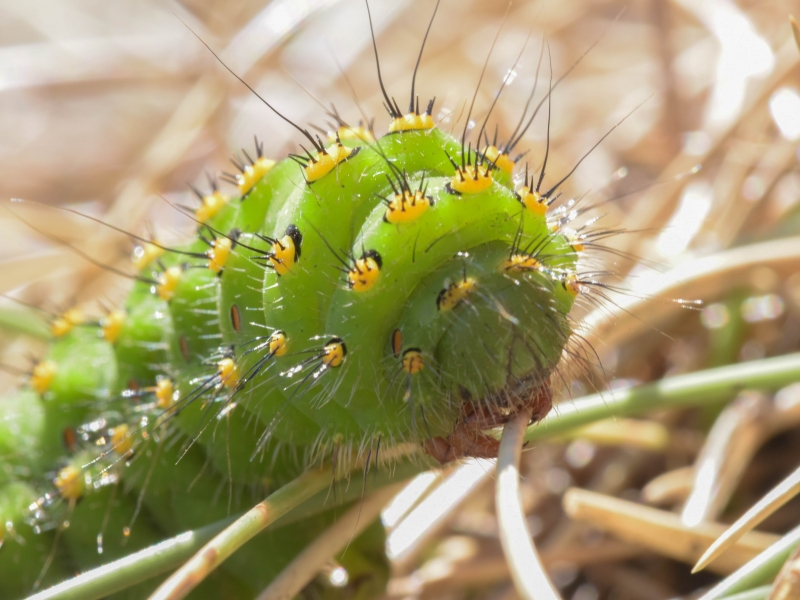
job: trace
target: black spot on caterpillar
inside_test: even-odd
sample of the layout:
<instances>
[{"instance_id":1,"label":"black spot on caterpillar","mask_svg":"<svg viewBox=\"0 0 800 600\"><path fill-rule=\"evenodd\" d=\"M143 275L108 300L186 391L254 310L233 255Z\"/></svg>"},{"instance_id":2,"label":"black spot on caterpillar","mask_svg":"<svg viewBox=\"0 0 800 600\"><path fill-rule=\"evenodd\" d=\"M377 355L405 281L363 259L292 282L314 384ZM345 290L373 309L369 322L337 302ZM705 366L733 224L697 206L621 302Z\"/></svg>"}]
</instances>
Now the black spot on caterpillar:
<instances>
[{"instance_id":1,"label":"black spot on caterpillar","mask_svg":"<svg viewBox=\"0 0 800 600\"><path fill-rule=\"evenodd\" d=\"M549 145L526 165L520 149L535 106L550 95L542 79L533 105L516 102L517 128L505 123L490 142L483 121L475 138L470 111L451 100L434 116L434 101L419 103L413 87L406 112L386 89L383 94L390 121L373 127L370 115L345 118L331 108L332 134L304 129L302 147L286 160L272 161L260 141L232 161L237 171L221 178L234 188L210 184L191 211L198 233L191 243L163 244L137 232L133 290L123 303L96 319L61 310L51 323L54 342L31 372L30 385L16 397L32 413L30 434L40 442L22 466L31 476L10 477L3 490L17 522L34 513L34 527L43 530L35 556L23 557L31 572L9 579L28 589L43 570L48 583L180 531L226 517L313 464L333 458L345 464L375 449L414 443L442 462L465 456L493 456L497 444L483 433L534 401L537 418L550 410L551 383L573 328L568 317L576 297L591 286L577 262L587 234L568 227L581 210L558 195L577 162L567 165L543 188ZM274 571L254 574L244 559L223 569L216 584L246 597L274 576ZM290 548L299 549L332 516L323 513ZM104 535L104 556L97 557L97 533ZM74 427L80 440L62 444ZM127 530L115 548L108 538ZM56 246L75 245L54 234ZM292 106L277 106L283 115L292 114Z\"/></svg>"}]
</instances>

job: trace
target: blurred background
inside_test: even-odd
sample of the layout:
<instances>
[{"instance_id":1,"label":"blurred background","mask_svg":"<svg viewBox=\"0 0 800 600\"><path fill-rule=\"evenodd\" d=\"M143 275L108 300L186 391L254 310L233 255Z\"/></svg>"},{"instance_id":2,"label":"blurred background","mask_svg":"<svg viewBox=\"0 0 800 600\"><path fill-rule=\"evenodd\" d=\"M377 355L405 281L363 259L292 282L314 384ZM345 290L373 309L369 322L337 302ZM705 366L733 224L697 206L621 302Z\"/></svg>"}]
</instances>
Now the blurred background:
<instances>
[{"instance_id":1,"label":"blurred background","mask_svg":"<svg viewBox=\"0 0 800 600\"><path fill-rule=\"evenodd\" d=\"M605 253L589 264L624 275L631 290L615 302L640 306L633 317L611 306L592 315L603 335L590 338L606 372L602 378L577 376L563 395L578 397L599 383L612 387L800 349L800 262L791 254L800 252L800 156L800 56L787 17L800 12L797 0L579 0L541 1L443 0L422 60L416 86L422 100L437 96L433 117L442 129L461 132L470 98L478 89L473 121L480 124L502 82L507 84L488 124L504 138L513 130L531 91L546 36L535 103L546 94L550 53L555 80L580 61L552 94L550 183L557 181L616 123L630 115L581 165L564 189L602 203L602 226L627 232L606 242L625 256ZM390 120L381 106L366 11L360 0L248 0L165 2L142 0L0 0L0 289L55 313L81 301L97 312L123 297L128 282L90 264L64 246L70 244L108 264L125 265L132 248L129 238L73 215L9 198L69 207L140 234L155 230L167 244L192 230L193 224L162 200L193 206L187 182L207 191L206 174L229 170L228 156L259 138L272 158L297 150L298 134L226 72L192 32L211 46L225 63L296 123L329 128L323 107L334 103L343 119L356 124L365 113L382 133ZM722 573L690 576L687 561L653 543L601 533L609 512L587 524L569 518L562 506L563 493L573 485L684 514L683 536L694 520L732 520L793 468L800 445L793 408L800 391L785 390L776 427L776 397L753 393L739 398L739 425L751 434L748 447L735 454L724 444L715 450L721 484L701 499L699 513L687 516L685 507L693 493L696 461L708 459L710 432L722 409L666 411L645 421L538 447L527 455L525 504L535 536L562 596L573 599L693 597ZM409 497L412 506L444 480L456 479L438 513L428 506L420 514L442 515L418 522L389 515L396 571L389 597L513 598L514 594L497 542L490 479L482 467L468 464L447 477L428 473ZM371 5L384 80L390 93L404 106L420 43L435 3L431 0L373 0ZM11 334L0 341L2 363L27 370L38 346ZM518 147L537 169L545 147L547 104ZM800 522L800 503L791 503L762 525L766 532L781 533ZM697 267L697 260L746 244L765 252L763 264L749 252ZM703 310L683 311L674 298L704 299ZM13 390L19 377L3 372L0 387ZM668 287L673 267L690 283ZM477 82L499 30L481 85ZM726 440L743 439L741 429L733 429Z\"/></svg>"}]
</instances>

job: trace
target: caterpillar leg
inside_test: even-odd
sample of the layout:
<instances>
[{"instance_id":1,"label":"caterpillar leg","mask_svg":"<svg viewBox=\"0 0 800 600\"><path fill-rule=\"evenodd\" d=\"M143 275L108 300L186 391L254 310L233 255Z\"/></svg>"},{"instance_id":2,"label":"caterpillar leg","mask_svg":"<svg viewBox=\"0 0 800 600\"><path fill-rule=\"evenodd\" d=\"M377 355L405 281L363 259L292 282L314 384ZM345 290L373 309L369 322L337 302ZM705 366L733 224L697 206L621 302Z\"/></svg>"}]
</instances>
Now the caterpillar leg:
<instances>
[{"instance_id":1,"label":"caterpillar leg","mask_svg":"<svg viewBox=\"0 0 800 600\"><path fill-rule=\"evenodd\" d=\"M424 442L424 450L443 465L460 458L496 458L499 450L499 440L485 433L485 430L503 425L512 420L524 409L532 409L531 423L541 420L552 408L552 391L548 380L536 388L521 402L515 402L511 408L494 403L477 405L470 402L462 403L459 419L451 434L445 438L441 437L432 437Z\"/></svg>"},{"instance_id":2,"label":"caterpillar leg","mask_svg":"<svg viewBox=\"0 0 800 600\"><path fill-rule=\"evenodd\" d=\"M435 437L428 439L424 444L424 448L427 453L443 465L460 458L472 457L477 458L496 458L499 448L499 442L481 431L460 421L447 438Z\"/></svg>"}]
</instances>

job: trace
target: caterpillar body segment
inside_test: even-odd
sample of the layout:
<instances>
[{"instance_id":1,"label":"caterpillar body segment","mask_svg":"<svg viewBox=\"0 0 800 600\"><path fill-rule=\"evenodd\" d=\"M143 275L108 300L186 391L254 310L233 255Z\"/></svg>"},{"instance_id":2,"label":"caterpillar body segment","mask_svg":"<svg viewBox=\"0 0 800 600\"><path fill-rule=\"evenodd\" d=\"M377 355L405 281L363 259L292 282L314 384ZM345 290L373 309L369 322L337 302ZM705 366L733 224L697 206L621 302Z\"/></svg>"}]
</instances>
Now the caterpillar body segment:
<instances>
[{"instance_id":1,"label":"caterpillar body segment","mask_svg":"<svg viewBox=\"0 0 800 600\"><path fill-rule=\"evenodd\" d=\"M303 256L287 274L267 273L264 288L264 306L267 327L284 330L291 341L290 354L306 353L314 356L330 337L343 335L326 326L326 315L331 298L331 291L340 286L347 289L346 283L336 270L338 253L347 252L353 248L353 234L380 200L374 194L389 187L386 177L387 162L398 162L410 170L427 168L450 171L451 166L440 146L432 141L435 135L411 134L407 136L390 136L387 142L381 141L378 149L366 147L337 166L336 170L296 191L286 201L269 236L278 239L289 225L296 225L303 234ZM286 399L328 431L332 426L341 425L339 432L351 437L360 437L364 432L342 401L331 401L317 389L312 393L304 393L309 382L303 379L310 373L313 380L316 370L312 362L305 371L289 372L284 384ZM328 368L325 385L335 388L340 373ZM348 368L346 359L341 369ZM362 294L367 298L371 291Z\"/></svg>"},{"instance_id":2,"label":"caterpillar body segment","mask_svg":"<svg viewBox=\"0 0 800 600\"><path fill-rule=\"evenodd\" d=\"M118 381L129 388L132 382L139 386L153 385L157 377L168 372L171 364L169 349L173 336L168 304L150 291L149 286L138 282L127 299L125 310L125 318L113 346L118 369Z\"/></svg>"},{"instance_id":3,"label":"caterpillar body segment","mask_svg":"<svg viewBox=\"0 0 800 600\"><path fill-rule=\"evenodd\" d=\"M68 334L54 341L45 358L53 374L45 389L37 389L44 411L38 451L45 464L54 465L65 452L63 440L64 430L76 427L89 418L97 409L108 410L120 392L113 347L99 336L97 329L76 328Z\"/></svg>"},{"instance_id":4,"label":"caterpillar body segment","mask_svg":"<svg viewBox=\"0 0 800 600\"><path fill-rule=\"evenodd\" d=\"M40 578L43 564L49 555L53 546L56 532L51 530L42 531L30 524L29 507L36 502L40 492L33 485L17 481L3 483L0 489L0 513L3 517L4 524L2 528L2 558L0 562L0 593L6 598L25 598L38 582L41 587L51 586L70 577L73 571L69 559L61 554L54 557L44 577Z\"/></svg>"},{"instance_id":5,"label":"caterpillar body segment","mask_svg":"<svg viewBox=\"0 0 800 600\"><path fill-rule=\"evenodd\" d=\"M276 206L280 206L285 198L304 182L301 170L295 162L290 160L282 160L275 165L253 188L249 194L238 202L237 213L235 224L242 232L263 232L274 217ZM232 227L233 223L227 223Z\"/></svg>"},{"instance_id":6,"label":"caterpillar body segment","mask_svg":"<svg viewBox=\"0 0 800 600\"><path fill-rule=\"evenodd\" d=\"M316 343L325 336L335 334L358 347L364 339L372 341L360 351L362 356L380 356L384 337L371 336L376 323L385 322L387 304L384 299L394 294L394 306L405 293L403 281L397 288L398 278L403 279L403 268L395 269L394 264L410 263L411 255L407 251L415 246L414 236L419 232L433 233L416 243L421 257L426 245L444 228L424 228L421 220L413 230L399 225L398 230L383 221L384 210L377 198L391 189L386 177L387 163L403 164L406 172L449 175L454 171L447 152L457 155L460 148L452 138L442 147L439 141L446 136L436 129L425 133L411 132L382 139L378 149L368 147L341 164L336 172L310 185L304 193L288 200L282 221L278 222L272 236L276 238L285 223L294 224L303 229L303 220L310 222L304 233L304 252L306 256L323 257L329 261L328 273L314 273L326 269L318 257L310 266L307 258L300 260L297 268L287 275L271 277L275 285L266 284L264 304L268 326L285 330L294 340L292 348L313 353ZM367 365L367 370L347 365L347 359L342 367L343 375L331 373L329 387L343 390L331 398L361 421L356 425L351 419L342 421L342 433L352 436L354 424L361 432L392 431L392 418L377 418L379 412L384 411L374 389L355 393L351 381L356 378L379 381L385 377L373 378L375 364ZM329 291L335 281L337 253L346 253L352 248L357 253L363 248L373 249L382 257L381 278L391 278L385 285L378 283L355 299L352 287L341 285L331 296ZM313 404L304 406L329 429L342 412L328 407L330 403L317 393ZM391 229L395 236L389 247L349 233L361 227L368 231L373 224L384 230ZM448 223L446 215L438 217L432 209L428 223ZM411 280L426 272L426 264L412 267ZM300 331L307 341L298 341L292 330ZM443 245L445 253L458 247L452 243ZM446 193L442 185L436 191L428 189L436 196ZM338 305L346 305L349 312L340 315ZM406 253L388 252L394 247L403 247ZM320 408L333 416L334 422L320 412ZM352 332L355 343L342 334ZM280 302L287 297L297 299L290 303ZM291 398L301 408L304 400ZM325 316L328 302L332 302L329 315ZM342 323L344 329L337 331L337 323ZM324 196L322 186L330 186ZM509 207L514 200L508 193ZM322 231L317 223L326 223Z\"/></svg>"},{"instance_id":7,"label":"caterpillar body segment","mask_svg":"<svg viewBox=\"0 0 800 600\"><path fill-rule=\"evenodd\" d=\"M414 300L408 301L419 281L442 265L454 263L452 267L443 267L451 282L460 281L465 261L457 257L459 253L469 255L472 250L493 240L506 239L503 251L507 252L519 227L519 209L513 194L499 185L490 192L466 196L453 195L447 192L445 179L429 181L429 192L436 201L435 208L415 222L397 228L383 222L380 207L370 216L356 245L377 248L383 258L383 277L390 280L391 284L379 285L370 293L356 296L339 289L334 294L327 325L329 330L338 322L343 323L342 337L360 351L352 353L344 381L344 390L359 389L347 400L365 423L375 423L378 410L385 410L390 403L402 402L402 395L390 394L387 383L390 379L384 366L365 358L378 353L384 354L392 332L399 320L404 324L403 309L414 311ZM422 347L424 352L432 352L435 347L438 328L446 319L439 314L436 299L446 284L438 282L427 298L420 298L419 314L409 320L408 332L401 324L405 347ZM383 417L385 432L398 436L409 424L407 411L396 410L399 421L393 422ZM548 235L543 219L526 219L525 227L529 228L531 237ZM564 253L554 242L542 247L543 253ZM501 259L485 268L496 272ZM444 390L440 388L437 392L432 391L430 397L440 396ZM481 320L476 320L467 327L478 327ZM430 339L418 339L417 334ZM446 361L442 368L448 369Z\"/></svg>"},{"instance_id":8,"label":"caterpillar body segment","mask_svg":"<svg viewBox=\"0 0 800 600\"><path fill-rule=\"evenodd\" d=\"M221 277L218 299L218 312L223 345L233 349L241 376L241 389L236 391L236 404L251 412L278 439L292 444L305 445L313 444L320 434L319 426L286 401L277 384L279 372L290 364L280 358L291 351L293 340L284 333L281 350L270 349L272 335L278 330L270 329L266 324L262 303L265 269L263 258L271 250L268 243L251 234L243 234ZM256 448L251 445L249 452L254 453Z\"/></svg>"},{"instance_id":9,"label":"caterpillar body segment","mask_svg":"<svg viewBox=\"0 0 800 600\"><path fill-rule=\"evenodd\" d=\"M555 299L555 290L561 287L557 275L544 271L508 274L502 267L510 252L504 242L491 242L464 253L457 260L445 265L423 281L411 297L398 321L398 329L403 333L403 349L414 348L422 354L425 364L435 375L422 376L423 371L411 378L417 394L409 397L426 411L428 428L433 421L430 417L443 409L437 404L442 396L451 399L450 411L459 412L462 398L467 397L470 403L507 410L510 404L502 397L515 387L535 387L528 378L533 375L544 383L560 359L561 350L570 332L564 316L572 303L571 298ZM466 289L456 296L452 291L460 287ZM443 298L450 300L446 311ZM441 436L441 430L431 432Z\"/></svg>"},{"instance_id":10,"label":"caterpillar body segment","mask_svg":"<svg viewBox=\"0 0 800 600\"><path fill-rule=\"evenodd\" d=\"M90 454L81 452L72 457L67 465L59 471L54 482L56 489L60 491L60 506L49 512L62 514L71 523L63 530L62 538L79 569L87 570L158 542L162 534L146 520L134 527L130 527L136 508L136 499L120 491L119 469L103 470ZM66 493L59 486L69 486L71 493Z\"/></svg>"},{"instance_id":11,"label":"caterpillar body segment","mask_svg":"<svg viewBox=\"0 0 800 600\"><path fill-rule=\"evenodd\" d=\"M180 446L187 448L195 443L203 448L210 464L216 472L238 483L263 487L269 482L289 480L301 472L294 444L281 443L277 434L262 442L262 437L269 424L258 418L258 411L261 407L251 405L251 399L244 395L231 398L230 388L222 383L218 369L200 367L194 369L179 382L177 393L176 416L173 420L185 439ZM288 469L287 475L280 475L283 468Z\"/></svg>"},{"instance_id":12,"label":"caterpillar body segment","mask_svg":"<svg viewBox=\"0 0 800 600\"><path fill-rule=\"evenodd\" d=\"M198 268L184 268L172 298L168 304L174 333L177 338L172 345L171 359L173 365L184 364L195 364L214 353L221 346L222 338L219 329L217 302L219 282L216 274L206 269Z\"/></svg>"},{"instance_id":13,"label":"caterpillar body segment","mask_svg":"<svg viewBox=\"0 0 800 600\"><path fill-rule=\"evenodd\" d=\"M52 468L54 457L44 455L40 442L45 432L45 410L35 390L22 390L16 394L1 398L2 406L13 418L0 419L0 457L2 457L2 468L0 468L0 487L15 481L21 474L40 477L47 469ZM51 430L46 433L58 434Z\"/></svg>"}]
</instances>

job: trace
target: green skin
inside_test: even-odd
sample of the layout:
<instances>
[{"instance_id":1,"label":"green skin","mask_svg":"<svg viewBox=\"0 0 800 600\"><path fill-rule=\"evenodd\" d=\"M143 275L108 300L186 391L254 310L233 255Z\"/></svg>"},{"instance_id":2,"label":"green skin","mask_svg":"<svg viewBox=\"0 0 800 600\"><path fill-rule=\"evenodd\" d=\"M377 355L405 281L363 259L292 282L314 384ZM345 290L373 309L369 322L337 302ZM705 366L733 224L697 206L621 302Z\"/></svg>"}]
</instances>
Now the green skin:
<instances>
[{"instance_id":1,"label":"green skin","mask_svg":"<svg viewBox=\"0 0 800 600\"><path fill-rule=\"evenodd\" d=\"M63 340L52 345L47 358L58 366L49 390L42 398L44 409L44 421L39 451L45 464L53 466L64 451L62 438L65 428L76 427L89 418L100 407L102 411L111 408L123 387L117 380L116 360L111 346L98 337L98 329L78 327Z\"/></svg>"},{"instance_id":2,"label":"green skin","mask_svg":"<svg viewBox=\"0 0 800 600\"><path fill-rule=\"evenodd\" d=\"M437 398L450 398L457 408L465 389L473 398L486 397L506 385L509 367L512 378L523 378L537 372L542 381L557 362L568 331L564 318L563 307L571 305L571 299L560 285L538 272L511 275L498 272L498 267L508 256L508 245L499 241L478 247L460 262L447 262L419 284L396 325L403 334L403 347L420 349L427 364L448 364L448 370L438 369L434 374L429 368L414 376L406 376L407 384L412 386L409 402L420 405L428 416L423 423L427 434L437 420ZM480 289L463 302L466 306L445 313L437 311L432 300L448 283L462 280L465 274L479 281ZM475 319L492 326L479 328L463 327L464 312L469 320ZM561 336L561 345L547 344ZM550 317L543 321L542 315L549 313Z\"/></svg>"},{"instance_id":3,"label":"green skin","mask_svg":"<svg viewBox=\"0 0 800 600\"><path fill-rule=\"evenodd\" d=\"M19 479L29 478L44 471L53 461L54 457L43 457L40 445L44 430L45 418L45 410L36 393L31 390L22 390L16 395L0 399L0 404L4 418L0 420L0 462L3 466L0 470L0 487ZM58 456L64 453L62 449Z\"/></svg>"},{"instance_id":4,"label":"green skin","mask_svg":"<svg viewBox=\"0 0 800 600\"><path fill-rule=\"evenodd\" d=\"M221 285L219 294L221 330L225 344L239 346L260 338L268 337L273 330L267 328L262 305L264 269L261 263L250 259L257 253L240 245L230 256L222 276L225 285ZM240 403L259 416L265 424L269 424L279 413L284 417L275 421L274 438L296 445L305 446L313 444L320 434L320 427L291 404L287 404L283 396L269 385L263 385L264 376L254 381L257 385L246 386L240 393ZM241 373L247 373L265 356L265 352L255 352L245 355L244 352L259 345L253 342L238 353L237 364ZM269 245L250 234L243 234L240 239L248 247L268 251ZM241 324L238 333L232 325L231 311L234 304L239 311ZM238 286L230 284L231 280L240 282ZM271 361L267 361L265 368L270 368ZM249 195L243 207L252 199ZM250 446L250 453L255 446Z\"/></svg>"},{"instance_id":5,"label":"green skin","mask_svg":"<svg viewBox=\"0 0 800 600\"><path fill-rule=\"evenodd\" d=\"M173 335L165 303L149 292L149 286L137 284L129 296L125 306L127 316L114 349L117 362L119 384L127 385L131 382L152 382L167 369L170 363L167 351Z\"/></svg>"},{"instance_id":6,"label":"green skin","mask_svg":"<svg viewBox=\"0 0 800 600\"><path fill-rule=\"evenodd\" d=\"M0 515L5 523L13 523L15 536L4 530L3 546L0 552L0 595L4 598L22 598L29 594L41 571L45 559L53 547L54 535L52 531L36 534L26 522L27 507L38 498L38 492L28 484L18 482L4 485L0 490ZM69 559L61 553L56 556L41 585L45 587L52 585L70 576L72 572Z\"/></svg>"},{"instance_id":7,"label":"green skin","mask_svg":"<svg viewBox=\"0 0 800 600\"><path fill-rule=\"evenodd\" d=\"M163 255L161 265L187 265L169 303L158 298L146 283L136 283L126 305L127 320L114 346L100 338L97 328L81 327L54 342L47 356L58 368L51 389L40 399L25 390L12 400L26 416L21 427L0 423L2 459L0 509L17 524L33 492L12 481L36 481L40 493L54 490L52 484L42 484L63 464L62 431L105 415L111 424L128 421L137 440L149 433L129 462L109 451L88 468L97 476L105 469L122 478L122 485L88 489L71 517L79 525L64 535L68 556L59 551L48 578L52 581L182 531L228 517L339 449L363 449L381 440L384 448L402 441L422 442L432 436L448 436L456 424L465 390L474 402L498 403L501 390L544 382L556 365L570 332L566 317L574 300L559 282L560 273L574 269L578 256L561 235L549 233L545 219L526 210L512 189L509 175L495 169L493 185L479 194L455 194L447 187L461 158L460 142L437 129L384 136L375 146L365 146L316 182L305 182L302 169L289 158L277 164L244 198L232 201L198 231L207 239L238 229L241 235L220 275L208 270L203 260L176 253ZM258 538L226 563L220 576L198 589L217 596L250 597L258 591L336 515L330 510L305 519L303 528L283 528ZM384 222L385 206L379 197L391 197L388 161L407 172L412 191L418 188L423 175L433 205L414 222L396 225ZM351 545L343 560L353 573L372 573L356 597L371 597L386 581L385 559L379 551L383 531L377 524ZM331 247L339 254L376 250L384 263L376 285L365 293L348 289ZM163 427L160 409L143 413L140 407L155 400L145 391L134 401L119 394L134 382L142 389L154 385L158 376L171 377L179 391L178 410ZM271 246L254 234L280 240L291 223L303 233L301 257L288 274L278 275L264 258ZM437 294L465 274L478 280L478 290L448 312L437 309ZM216 365L225 353L234 357L241 378L259 364L261 368L231 399L231 388L219 384ZM535 246L544 270L512 274L501 269L512 248ZM426 367L414 376L402 371L402 358L392 355L391 338L397 328L403 334L402 349L419 348ZM335 336L343 339L348 353L340 367L323 368L319 351ZM275 329L287 332L288 352L281 358L256 349ZM15 579L0 578L2 597L15 597L30 589L30 575ZM41 566L50 548L43 535L25 551L24 564ZM130 540L122 541L119 533L142 503ZM179 250L202 254L209 246L199 238ZM97 534L103 529L107 553L97 556ZM52 518L67 518L65 503L55 503ZM81 466L91 462L81 452L70 460ZM153 265L141 274L157 278L160 267ZM231 314L235 309L240 316L237 328ZM325 587L324 598L338 594ZM254 555L263 568L253 569Z\"/></svg>"}]
</instances>

